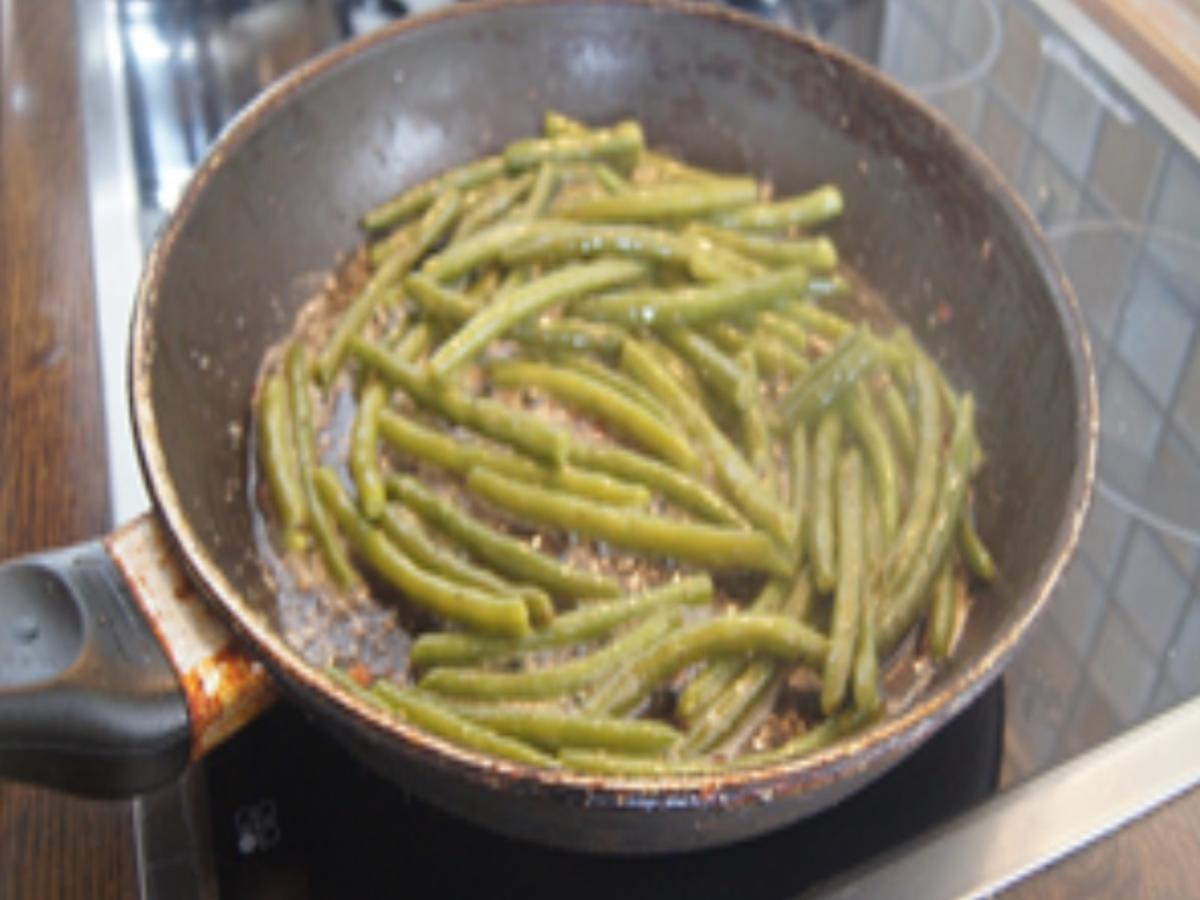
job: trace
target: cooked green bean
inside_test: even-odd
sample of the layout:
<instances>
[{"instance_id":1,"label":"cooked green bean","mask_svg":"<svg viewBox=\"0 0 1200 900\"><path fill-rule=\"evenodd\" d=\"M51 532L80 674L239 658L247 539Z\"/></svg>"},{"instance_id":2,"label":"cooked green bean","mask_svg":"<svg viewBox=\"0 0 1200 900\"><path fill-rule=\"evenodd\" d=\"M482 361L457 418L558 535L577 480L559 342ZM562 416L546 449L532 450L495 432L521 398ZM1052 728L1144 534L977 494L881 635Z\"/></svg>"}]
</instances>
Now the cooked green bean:
<instances>
[{"instance_id":1,"label":"cooked green bean","mask_svg":"<svg viewBox=\"0 0 1200 900\"><path fill-rule=\"evenodd\" d=\"M636 707L660 682L689 665L705 658L737 654L766 654L790 661L801 660L810 665L820 667L828 650L828 641L816 631L787 617L762 614L738 614L718 617L679 629L641 654L633 657L620 678L610 684L610 689L589 699L584 709L591 714L625 713Z\"/></svg>"},{"instance_id":2,"label":"cooked green bean","mask_svg":"<svg viewBox=\"0 0 1200 900\"><path fill-rule=\"evenodd\" d=\"M973 498L968 498L965 511L960 525L959 538L959 545L968 568L976 577L989 582L995 580L998 571L992 556L976 530Z\"/></svg>"},{"instance_id":3,"label":"cooked green bean","mask_svg":"<svg viewBox=\"0 0 1200 900\"><path fill-rule=\"evenodd\" d=\"M677 611L663 611L655 614L608 644L590 653L562 662L519 671L466 668L432 668L420 679L419 684L423 690L456 696L495 699L526 699L568 696L597 682L625 659L655 645L681 621Z\"/></svg>"},{"instance_id":4,"label":"cooked green bean","mask_svg":"<svg viewBox=\"0 0 1200 900\"><path fill-rule=\"evenodd\" d=\"M653 262L685 265L693 250L693 244L668 231L643 226L627 225L588 225L565 221L543 220L534 224L524 238L504 251L501 258L508 266L539 261L560 261L577 257L624 256Z\"/></svg>"},{"instance_id":5,"label":"cooked green bean","mask_svg":"<svg viewBox=\"0 0 1200 900\"><path fill-rule=\"evenodd\" d=\"M916 437L911 411L901 391L893 381L889 380L882 390L881 397L891 433L905 462L911 462L915 453Z\"/></svg>"},{"instance_id":6,"label":"cooked green bean","mask_svg":"<svg viewBox=\"0 0 1200 900\"><path fill-rule=\"evenodd\" d=\"M678 328L665 331L664 338L694 369L719 398L739 410L745 410L752 401L752 385L746 377L745 371L733 360L702 335L688 328Z\"/></svg>"},{"instance_id":7,"label":"cooked green bean","mask_svg":"<svg viewBox=\"0 0 1200 900\"><path fill-rule=\"evenodd\" d=\"M335 474L326 468L314 474L315 485L355 549L381 576L400 589L410 601L448 620L461 622L482 632L518 636L529 633L530 623L527 601L511 591L501 594L470 587L421 568L386 537L383 531L373 526L360 513L342 488Z\"/></svg>"},{"instance_id":8,"label":"cooked green bean","mask_svg":"<svg viewBox=\"0 0 1200 900\"><path fill-rule=\"evenodd\" d=\"M577 714L552 710L526 709L505 705L463 707L456 711L465 718L507 735L544 749L554 751L568 747L595 749L637 755L654 755L662 752L680 737L679 732L667 724L653 721L633 721L621 718L581 716Z\"/></svg>"},{"instance_id":9,"label":"cooked green bean","mask_svg":"<svg viewBox=\"0 0 1200 900\"><path fill-rule=\"evenodd\" d=\"M749 345L749 336L731 322L719 320L705 324L702 328L703 333L713 341L718 348L728 355L735 355Z\"/></svg>"},{"instance_id":10,"label":"cooked green bean","mask_svg":"<svg viewBox=\"0 0 1200 900\"><path fill-rule=\"evenodd\" d=\"M865 329L856 329L815 365L805 377L790 388L780 402L781 414L786 422L806 421L832 407L877 360L876 347Z\"/></svg>"},{"instance_id":11,"label":"cooked green bean","mask_svg":"<svg viewBox=\"0 0 1200 900\"><path fill-rule=\"evenodd\" d=\"M751 522L763 528L785 547L793 545L797 526L790 514L766 490L750 467L711 419L703 408L655 358L644 346L632 340L627 340L622 347L621 366L654 393L674 412L696 439L702 442L728 491Z\"/></svg>"},{"instance_id":12,"label":"cooked green bean","mask_svg":"<svg viewBox=\"0 0 1200 900\"><path fill-rule=\"evenodd\" d=\"M835 492L837 460L840 451L843 427L841 417L829 412L819 421L814 440L812 466L812 478L810 490L809 551L816 587L823 593L834 591L837 581L836 512L836 497Z\"/></svg>"},{"instance_id":13,"label":"cooked green bean","mask_svg":"<svg viewBox=\"0 0 1200 900\"><path fill-rule=\"evenodd\" d=\"M389 492L440 531L462 544L468 551L508 576L539 585L554 594L570 597L611 597L619 594L622 590L617 582L605 576L575 569L533 549L523 542L486 525L429 491L412 478L391 476L387 483Z\"/></svg>"},{"instance_id":14,"label":"cooked green bean","mask_svg":"<svg viewBox=\"0 0 1200 900\"><path fill-rule=\"evenodd\" d=\"M814 278L810 280L807 290L809 297L823 299L848 296L851 291L850 283L839 273L834 273Z\"/></svg>"},{"instance_id":15,"label":"cooked green bean","mask_svg":"<svg viewBox=\"0 0 1200 900\"><path fill-rule=\"evenodd\" d=\"M435 378L445 380L480 352L488 342L505 333L518 323L535 315L553 305L603 289L627 283L641 277L646 271L641 265L625 260L602 260L595 262L567 266L500 295L465 324L431 356L429 367Z\"/></svg>"},{"instance_id":16,"label":"cooked green bean","mask_svg":"<svg viewBox=\"0 0 1200 900\"><path fill-rule=\"evenodd\" d=\"M410 363L425 353L432 339L431 330L428 323L420 323L406 331L394 347L393 352L397 358Z\"/></svg>"},{"instance_id":17,"label":"cooked green bean","mask_svg":"<svg viewBox=\"0 0 1200 900\"><path fill-rule=\"evenodd\" d=\"M454 745L504 759L545 768L557 768L557 761L524 743L471 720L449 709L434 698L415 690L402 688L387 681L379 680L373 685L372 692L386 706L420 728L446 740Z\"/></svg>"},{"instance_id":18,"label":"cooked green bean","mask_svg":"<svg viewBox=\"0 0 1200 900\"><path fill-rule=\"evenodd\" d=\"M592 165L597 179L609 194L620 194L631 190L631 185L627 180L605 163L598 162Z\"/></svg>"},{"instance_id":19,"label":"cooked green bean","mask_svg":"<svg viewBox=\"0 0 1200 900\"><path fill-rule=\"evenodd\" d=\"M363 227L373 232L389 229L409 218L421 214L445 189L454 188L463 191L478 187L505 174L503 160L498 157L488 157L446 172L442 175L421 183L395 198L369 211L363 218Z\"/></svg>"},{"instance_id":20,"label":"cooked green bean","mask_svg":"<svg viewBox=\"0 0 1200 900\"><path fill-rule=\"evenodd\" d=\"M798 526L795 544L798 553L803 553L808 536L809 506L812 501L812 492L810 488L809 463L809 443L806 425L801 423L793 427L788 446L790 503Z\"/></svg>"},{"instance_id":21,"label":"cooked green bean","mask_svg":"<svg viewBox=\"0 0 1200 900\"><path fill-rule=\"evenodd\" d=\"M580 441L572 442L569 452L571 461L583 467L608 473L646 486L661 493L671 501L714 522L737 526L747 526L747 520L718 494L701 481L650 458L614 445Z\"/></svg>"},{"instance_id":22,"label":"cooked green bean","mask_svg":"<svg viewBox=\"0 0 1200 900\"><path fill-rule=\"evenodd\" d=\"M494 593L515 594L521 597L528 607L531 620L536 624L543 625L555 617L553 603L542 589L527 585L512 585L489 570L476 565L448 548L432 540L412 517L395 506L384 508L379 521L380 526L389 539L418 565L435 574L460 583Z\"/></svg>"},{"instance_id":23,"label":"cooked green bean","mask_svg":"<svg viewBox=\"0 0 1200 900\"><path fill-rule=\"evenodd\" d=\"M857 646L863 583L863 516L862 461L857 448L851 448L843 453L838 463L836 478L837 488L837 579L829 641L829 648L822 675L821 707L825 715L831 715L841 707L846 693Z\"/></svg>"},{"instance_id":24,"label":"cooked green bean","mask_svg":"<svg viewBox=\"0 0 1200 900\"><path fill-rule=\"evenodd\" d=\"M559 215L568 218L587 221L616 222L651 222L700 216L745 206L753 202L757 194L757 184L751 178L723 178L683 184L671 183L635 188L625 193L578 199L559 208Z\"/></svg>"},{"instance_id":25,"label":"cooked green bean","mask_svg":"<svg viewBox=\"0 0 1200 900\"><path fill-rule=\"evenodd\" d=\"M482 196L479 201L464 211L454 232L453 240L460 240L493 223L518 204L530 191L535 179L534 173L527 173L519 177L501 183L488 193Z\"/></svg>"},{"instance_id":26,"label":"cooked green bean","mask_svg":"<svg viewBox=\"0 0 1200 900\"><path fill-rule=\"evenodd\" d=\"M513 478L537 484L555 487L592 499L618 506L644 507L650 500L650 492L642 485L623 481L568 465L548 468L499 448L457 440L392 411L385 410L380 413L380 433L389 443L415 459L464 475L473 467L486 465Z\"/></svg>"},{"instance_id":27,"label":"cooked green bean","mask_svg":"<svg viewBox=\"0 0 1200 900\"><path fill-rule=\"evenodd\" d=\"M878 712L882 702L879 694L878 655L876 632L876 619L886 543L878 501L873 494L867 494L864 500L863 546L864 554L864 573L862 587L862 598L858 627L858 643L856 648L852 678L852 693L856 709L869 713Z\"/></svg>"},{"instance_id":28,"label":"cooked green bean","mask_svg":"<svg viewBox=\"0 0 1200 900\"><path fill-rule=\"evenodd\" d=\"M694 248L688 260L688 269L693 278L701 282L723 282L762 275L766 271L762 265L740 255L734 251L697 236L693 240Z\"/></svg>"},{"instance_id":29,"label":"cooked green bean","mask_svg":"<svg viewBox=\"0 0 1200 900\"><path fill-rule=\"evenodd\" d=\"M307 542L303 529L307 523L308 513L297 457L295 433L288 396L287 384L281 375L272 375L264 383L258 409L260 459L270 487L272 498L284 529L285 541L290 549L302 550Z\"/></svg>"},{"instance_id":30,"label":"cooked green bean","mask_svg":"<svg viewBox=\"0 0 1200 900\"><path fill-rule=\"evenodd\" d=\"M350 349L360 361L375 371L387 382L402 389L420 404L456 423L473 429L487 436L521 450L538 459L553 465L563 463L569 451L570 439L566 432L547 423L537 417L490 398L471 396L451 385L440 386L432 384L420 369L379 346L355 337L350 343Z\"/></svg>"},{"instance_id":31,"label":"cooked green bean","mask_svg":"<svg viewBox=\"0 0 1200 900\"><path fill-rule=\"evenodd\" d=\"M309 395L309 358L304 346L294 342L288 349L285 360L285 375L287 380L289 401L296 443L297 469L308 512L308 525L315 539L322 561L336 584L345 589L357 585L360 579L341 544L313 483L314 473L317 467L316 456L317 449Z\"/></svg>"},{"instance_id":32,"label":"cooked green bean","mask_svg":"<svg viewBox=\"0 0 1200 900\"><path fill-rule=\"evenodd\" d=\"M349 465L358 493L360 506L364 515L372 521L377 520L383 511L386 497L378 450L378 420L380 412L387 401L387 390L381 382L370 380L363 388L351 433L349 449Z\"/></svg>"},{"instance_id":33,"label":"cooked green bean","mask_svg":"<svg viewBox=\"0 0 1200 900\"><path fill-rule=\"evenodd\" d=\"M791 351L802 358L809 352L809 341L807 331L795 321L770 310L763 310L757 314L756 319L755 336L771 336L783 341Z\"/></svg>"},{"instance_id":34,"label":"cooked green bean","mask_svg":"<svg viewBox=\"0 0 1200 900\"><path fill-rule=\"evenodd\" d=\"M623 373L587 356L573 354L556 360L568 369L573 369L603 382L613 389L620 392L632 400L640 404L664 422L673 422L673 417L657 398L646 389Z\"/></svg>"},{"instance_id":35,"label":"cooked green bean","mask_svg":"<svg viewBox=\"0 0 1200 900\"><path fill-rule=\"evenodd\" d=\"M758 331L748 337L748 347L754 354L757 367L763 372L771 376L783 375L795 379L806 377L811 368L809 361L775 334Z\"/></svg>"},{"instance_id":36,"label":"cooked green bean","mask_svg":"<svg viewBox=\"0 0 1200 900\"><path fill-rule=\"evenodd\" d=\"M408 274L404 284L409 295L419 303L428 316L457 324L469 319L483 309L483 304L461 292L447 287L422 272Z\"/></svg>"},{"instance_id":37,"label":"cooked green bean","mask_svg":"<svg viewBox=\"0 0 1200 900\"><path fill-rule=\"evenodd\" d=\"M509 387L534 387L542 389L587 413L594 415L641 446L686 471L697 471L700 461L694 450L671 423L661 421L643 406L602 382L581 373L542 363L507 361L490 366L492 384Z\"/></svg>"},{"instance_id":38,"label":"cooked green bean","mask_svg":"<svg viewBox=\"0 0 1200 900\"><path fill-rule=\"evenodd\" d=\"M850 321L811 302L804 302L787 304L780 307L782 313L817 335L833 341L840 341L855 331L855 326ZM810 288L815 279L810 279Z\"/></svg>"},{"instance_id":39,"label":"cooked green bean","mask_svg":"<svg viewBox=\"0 0 1200 900\"><path fill-rule=\"evenodd\" d=\"M737 657L712 660L690 681L679 695L675 705L675 713L685 723L691 723L708 708L714 697L724 689L743 667L744 660ZM788 590L787 582L777 579L770 579L763 587L747 609L753 613L777 613Z\"/></svg>"},{"instance_id":40,"label":"cooked green bean","mask_svg":"<svg viewBox=\"0 0 1200 900\"><path fill-rule=\"evenodd\" d=\"M570 134L552 138L528 138L512 142L504 149L504 160L509 170L529 169L546 162L560 163L609 159L619 160L635 158L645 146L641 128L636 122L626 121L608 129L594 129L582 134Z\"/></svg>"},{"instance_id":41,"label":"cooked green bean","mask_svg":"<svg viewBox=\"0 0 1200 900\"><path fill-rule=\"evenodd\" d=\"M585 318L643 326L668 327L697 324L737 314L747 313L803 291L808 279L807 270L802 267L791 267L740 280L721 282L703 287L690 287L675 289L642 288L576 304L575 313Z\"/></svg>"},{"instance_id":42,"label":"cooked green bean","mask_svg":"<svg viewBox=\"0 0 1200 900\"><path fill-rule=\"evenodd\" d=\"M529 222L516 220L500 222L450 245L425 261L420 271L438 281L449 282L484 264L495 261L507 247L523 238L531 226Z\"/></svg>"},{"instance_id":43,"label":"cooked green bean","mask_svg":"<svg viewBox=\"0 0 1200 900\"><path fill-rule=\"evenodd\" d=\"M974 448L973 434L974 402L971 395L967 393L958 404L949 452L942 464L943 475L933 517L919 553L901 581L881 607L877 616L877 639L881 654L889 652L914 623L928 600L928 590L930 582L945 557L962 511Z\"/></svg>"},{"instance_id":44,"label":"cooked green bean","mask_svg":"<svg viewBox=\"0 0 1200 900\"><path fill-rule=\"evenodd\" d=\"M928 638L931 656L936 661L943 661L949 657L954 637L957 600L956 601L957 586L952 563L947 561L934 579L932 590L932 600L929 615Z\"/></svg>"},{"instance_id":45,"label":"cooked green bean","mask_svg":"<svg viewBox=\"0 0 1200 900\"><path fill-rule=\"evenodd\" d=\"M870 468L880 509L885 536L889 540L895 536L899 524L900 494L895 451L872 400L870 391L863 382L859 381L851 388L846 405L846 418L863 448Z\"/></svg>"},{"instance_id":46,"label":"cooked green bean","mask_svg":"<svg viewBox=\"0 0 1200 900\"><path fill-rule=\"evenodd\" d=\"M538 168L535 180L524 205L512 214L512 218L517 221L529 221L540 217L549 205L559 185L561 178L561 174L557 166L551 162L544 162Z\"/></svg>"},{"instance_id":47,"label":"cooked green bean","mask_svg":"<svg viewBox=\"0 0 1200 900\"><path fill-rule=\"evenodd\" d=\"M941 403L934 364L921 353L915 363L918 417L917 422L918 434L913 476L908 507L896 538L889 552L888 565L888 579L891 584L897 583L922 555L927 552L925 539L936 501L938 489L938 474L943 465L942 448L943 429Z\"/></svg>"},{"instance_id":48,"label":"cooked green bean","mask_svg":"<svg viewBox=\"0 0 1200 900\"><path fill-rule=\"evenodd\" d=\"M742 438L749 460L755 472L762 481L773 490L778 489L773 454L772 438L763 399L759 389L759 380L753 352L745 349L737 360L739 367L744 372L745 386L743 393L748 397L748 403L741 409Z\"/></svg>"},{"instance_id":49,"label":"cooked green bean","mask_svg":"<svg viewBox=\"0 0 1200 900\"><path fill-rule=\"evenodd\" d=\"M824 223L840 215L845 207L841 192L835 185L824 185L804 195L768 203L756 204L717 216L716 223L724 227L760 230L781 229L792 226L809 227Z\"/></svg>"},{"instance_id":50,"label":"cooked green bean","mask_svg":"<svg viewBox=\"0 0 1200 900\"><path fill-rule=\"evenodd\" d=\"M428 209L414 228L412 239L384 259L363 290L343 313L334 330L322 349L316 364L320 380L325 386L331 384L346 355L349 343L362 329L388 292L451 226L461 203L461 196L457 190L450 189L440 195Z\"/></svg>"},{"instance_id":51,"label":"cooked green bean","mask_svg":"<svg viewBox=\"0 0 1200 900\"><path fill-rule=\"evenodd\" d=\"M412 646L409 660L415 667L456 666L496 659L513 658L527 653L589 641L605 635L613 629L657 609L706 604L713 598L713 585L708 575L695 575L648 590L639 594L609 601L595 601L558 616L545 627L523 638L511 639L459 632L438 632L421 635Z\"/></svg>"},{"instance_id":52,"label":"cooked green bean","mask_svg":"<svg viewBox=\"0 0 1200 900\"><path fill-rule=\"evenodd\" d=\"M522 519L567 530L637 552L666 556L674 559L701 563L716 569L745 569L787 575L791 568L789 561L783 558L767 536L758 532L664 518L596 503L551 490L512 480L485 468L477 468L470 471L467 482L469 488L489 501Z\"/></svg>"},{"instance_id":53,"label":"cooked green bean","mask_svg":"<svg viewBox=\"0 0 1200 900\"><path fill-rule=\"evenodd\" d=\"M624 331L607 325L565 317L553 321L525 322L513 329L512 337L523 344L551 351L569 351L588 352L612 356L618 352L624 339Z\"/></svg>"},{"instance_id":54,"label":"cooked green bean","mask_svg":"<svg viewBox=\"0 0 1200 900\"><path fill-rule=\"evenodd\" d=\"M803 265L813 272L823 274L835 270L838 264L838 254L835 246L829 238L822 236L797 240L780 240L761 237L721 228L702 222L695 222L688 225L685 231L700 235L715 243L735 251L744 256L772 266Z\"/></svg>"}]
</instances>

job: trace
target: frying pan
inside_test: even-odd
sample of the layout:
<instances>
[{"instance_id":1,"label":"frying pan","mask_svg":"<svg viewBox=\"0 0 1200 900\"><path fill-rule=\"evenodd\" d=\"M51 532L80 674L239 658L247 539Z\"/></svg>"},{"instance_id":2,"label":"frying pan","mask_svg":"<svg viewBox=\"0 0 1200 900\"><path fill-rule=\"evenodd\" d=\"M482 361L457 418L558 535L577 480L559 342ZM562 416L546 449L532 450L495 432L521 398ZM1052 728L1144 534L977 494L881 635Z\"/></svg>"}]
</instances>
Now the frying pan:
<instances>
[{"instance_id":1,"label":"frying pan","mask_svg":"<svg viewBox=\"0 0 1200 900\"><path fill-rule=\"evenodd\" d=\"M130 375L131 398L143 470L171 550L211 609L240 636L211 675L219 680L238 661L248 683L263 665L276 685L371 767L434 803L492 829L550 844L600 852L645 852L699 848L755 835L823 809L884 772L968 704L1000 671L1047 598L1076 541L1091 489L1097 430L1095 387L1088 346L1075 302L1033 221L990 165L926 107L859 62L805 38L717 8L672 3L527 0L515 3L482 2L399 24L329 53L284 79L249 107L215 143L149 258L135 307ZM459 749L387 717L331 684L283 638L278 608L255 551L246 491L248 414L255 375L266 348L281 338L323 274L361 238L355 221L361 212L412 183L534 131L548 106L595 123L636 116L653 143L707 167L755 173L787 193L829 180L842 185L848 212L832 232L846 259L881 293L960 387L975 392L986 462L978 491L978 518L1004 576L977 596L957 653L915 701L863 732L807 759L734 774L654 782L529 769ZM188 585L138 574L113 539L9 564L0 577L0 695L0 772L84 792L137 792L174 777L203 746L194 735L204 717L170 632Z\"/></svg>"}]
</instances>

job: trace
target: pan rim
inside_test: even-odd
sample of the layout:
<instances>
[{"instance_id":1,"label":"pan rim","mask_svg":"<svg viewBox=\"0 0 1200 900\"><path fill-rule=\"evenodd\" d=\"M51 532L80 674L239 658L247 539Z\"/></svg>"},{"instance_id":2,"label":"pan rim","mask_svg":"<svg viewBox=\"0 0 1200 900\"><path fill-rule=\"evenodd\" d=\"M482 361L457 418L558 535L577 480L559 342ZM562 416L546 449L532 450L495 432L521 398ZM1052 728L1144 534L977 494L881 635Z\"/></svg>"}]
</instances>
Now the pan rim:
<instances>
[{"instance_id":1,"label":"pan rim","mask_svg":"<svg viewBox=\"0 0 1200 900\"><path fill-rule=\"evenodd\" d=\"M307 703L336 708L373 739L388 741L399 752L414 753L435 764L451 767L471 781L488 785L503 774L507 786L551 791L592 807L676 808L761 802L846 780L914 749L991 684L1043 608L1076 547L1091 500L1097 455L1099 408L1091 348L1078 303L1043 232L1023 202L987 158L925 102L858 59L811 38L727 8L691 5L680 0L480 0L403 20L349 42L308 61L266 89L231 120L211 146L149 253L135 299L129 358L130 401L140 462L154 505L192 580L283 683ZM389 715L336 685L301 657L261 614L257 614L210 556L182 506L168 468L152 400L151 375L156 342L155 317L162 282L175 245L207 183L268 116L309 83L367 51L439 23L543 6L620 6L711 21L721 26L749 29L806 53L821 55L920 113L966 166L973 168L1020 233L1023 248L1047 285L1070 356L1076 396L1075 444L1078 458L1067 493L1068 513L1058 525L1032 588L1021 601L1022 613L1007 624L994 644L974 662L900 713L810 756L765 767L663 778L599 775L520 765L456 746Z\"/></svg>"}]
</instances>

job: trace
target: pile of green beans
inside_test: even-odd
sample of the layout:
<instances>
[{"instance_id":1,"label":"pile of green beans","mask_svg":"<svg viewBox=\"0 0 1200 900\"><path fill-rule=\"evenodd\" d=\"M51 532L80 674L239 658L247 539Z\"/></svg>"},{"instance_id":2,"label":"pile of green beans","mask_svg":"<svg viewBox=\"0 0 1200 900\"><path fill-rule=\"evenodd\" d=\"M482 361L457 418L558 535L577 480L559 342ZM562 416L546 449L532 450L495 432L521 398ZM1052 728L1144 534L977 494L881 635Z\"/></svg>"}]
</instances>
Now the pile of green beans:
<instances>
[{"instance_id":1,"label":"pile of green beans","mask_svg":"<svg viewBox=\"0 0 1200 900\"><path fill-rule=\"evenodd\" d=\"M444 172L366 213L361 286L351 298L321 297L328 327L313 328L311 315L264 368L256 399L258 498L280 556L333 604L375 598L406 609L413 638L404 670L372 673L360 659L325 659L330 679L365 702L460 747L523 765L650 778L687 776L775 762L818 751L887 711L882 677L904 641L936 663L950 657L967 612L970 582L996 579L997 567L976 529L970 482L985 459L976 434L972 396L958 393L905 330L881 331L865 325L855 284L822 226L843 214L844 197L834 184L778 199L751 177L696 168L650 150L636 121L593 128L551 111L543 135L514 141L493 156ZM350 398L354 420L333 415Z\"/></svg>"}]
</instances>

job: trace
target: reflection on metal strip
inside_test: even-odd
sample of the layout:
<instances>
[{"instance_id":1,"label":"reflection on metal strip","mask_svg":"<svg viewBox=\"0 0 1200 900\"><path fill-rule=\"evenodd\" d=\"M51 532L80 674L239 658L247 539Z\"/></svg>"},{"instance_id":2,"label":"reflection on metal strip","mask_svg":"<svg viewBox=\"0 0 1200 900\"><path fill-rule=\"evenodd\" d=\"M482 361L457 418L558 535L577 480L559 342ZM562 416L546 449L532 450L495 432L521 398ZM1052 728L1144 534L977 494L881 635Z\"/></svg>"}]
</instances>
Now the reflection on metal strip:
<instances>
[{"instance_id":1,"label":"reflection on metal strip","mask_svg":"<svg viewBox=\"0 0 1200 900\"><path fill-rule=\"evenodd\" d=\"M1000 796L864 870L817 893L818 897L842 899L883 897L932 899L986 896L1101 837L1200 783L1200 698L1192 700Z\"/></svg>"}]
</instances>

